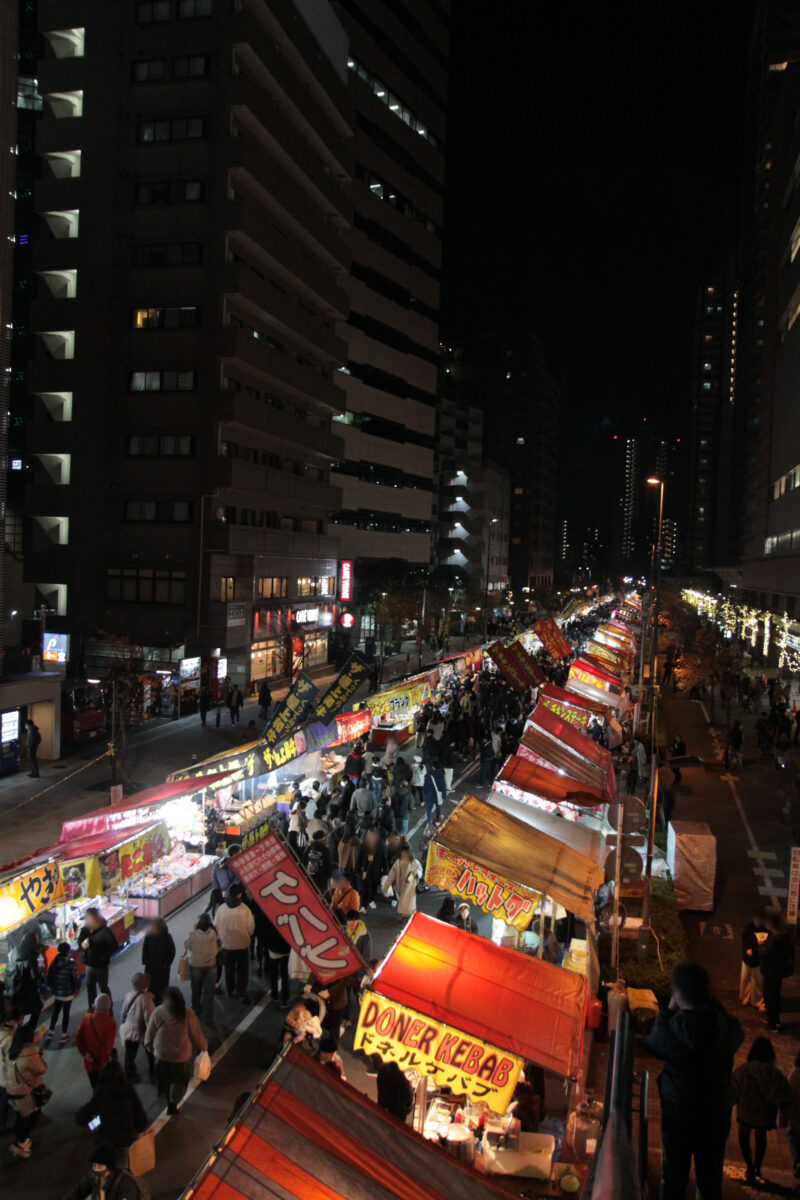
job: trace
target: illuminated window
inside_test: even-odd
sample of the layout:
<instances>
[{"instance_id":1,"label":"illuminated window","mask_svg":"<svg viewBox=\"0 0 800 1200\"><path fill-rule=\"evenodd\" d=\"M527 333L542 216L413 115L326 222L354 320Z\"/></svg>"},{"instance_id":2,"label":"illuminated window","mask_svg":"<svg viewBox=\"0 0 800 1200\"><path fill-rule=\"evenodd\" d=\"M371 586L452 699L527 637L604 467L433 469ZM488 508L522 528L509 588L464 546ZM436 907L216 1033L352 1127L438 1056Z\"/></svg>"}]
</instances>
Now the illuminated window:
<instances>
[{"instance_id":1,"label":"illuminated window","mask_svg":"<svg viewBox=\"0 0 800 1200\"><path fill-rule=\"evenodd\" d=\"M195 391L197 386L197 373L193 369L184 369L153 371L141 370L132 372L130 378L130 390L134 392L166 392L173 391L186 392Z\"/></svg>"},{"instance_id":2,"label":"illuminated window","mask_svg":"<svg viewBox=\"0 0 800 1200\"><path fill-rule=\"evenodd\" d=\"M143 121L138 124L137 138L139 143L144 144L162 143L200 139L205 136L205 121L203 117L181 117L170 119L166 118L153 121Z\"/></svg>"},{"instance_id":3,"label":"illuminated window","mask_svg":"<svg viewBox=\"0 0 800 1200\"><path fill-rule=\"evenodd\" d=\"M172 306L161 308L143 308L132 310L132 328L137 330L148 329L168 329L191 328L197 327L200 322L200 309L195 306Z\"/></svg>"},{"instance_id":4,"label":"illuminated window","mask_svg":"<svg viewBox=\"0 0 800 1200\"><path fill-rule=\"evenodd\" d=\"M219 600L224 603L235 600L236 594L235 578L230 576L226 576L219 579Z\"/></svg>"}]
</instances>

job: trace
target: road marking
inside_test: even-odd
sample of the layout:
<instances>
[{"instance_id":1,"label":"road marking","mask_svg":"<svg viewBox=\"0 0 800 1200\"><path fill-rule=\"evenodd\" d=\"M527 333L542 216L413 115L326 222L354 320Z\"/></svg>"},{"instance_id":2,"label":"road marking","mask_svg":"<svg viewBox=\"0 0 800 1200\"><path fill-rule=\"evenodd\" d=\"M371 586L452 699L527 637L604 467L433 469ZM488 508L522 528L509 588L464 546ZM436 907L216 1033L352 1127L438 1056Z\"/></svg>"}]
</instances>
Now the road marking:
<instances>
[{"instance_id":1,"label":"road marking","mask_svg":"<svg viewBox=\"0 0 800 1200\"><path fill-rule=\"evenodd\" d=\"M754 851L751 849L747 851L749 857L753 857L761 861L772 861L777 860L777 855L775 852L767 851Z\"/></svg>"},{"instance_id":2,"label":"road marking","mask_svg":"<svg viewBox=\"0 0 800 1200\"><path fill-rule=\"evenodd\" d=\"M771 876L782 878L785 878L785 872L779 868L769 868L761 866L753 867L753 872L758 875Z\"/></svg>"},{"instance_id":3,"label":"road marking","mask_svg":"<svg viewBox=\"0 0 800 1200\"><path fill-rule=\"evenodd\" d=\"M767 857L761 853L746 814L733 777L728 775L722 777L729 787L750 845L748 855L758 861ZM788 897L788 889L777 887L770 882L763 886L759 886L758 890L760 895L767 896L775 903L780 899ZM709 732L718 760L722 761L723 755L718 734L711 724L705 704L701 702L700 706L709 727ZM754 867L754 872L758 873Z\"/></svg>"}]
</instances>

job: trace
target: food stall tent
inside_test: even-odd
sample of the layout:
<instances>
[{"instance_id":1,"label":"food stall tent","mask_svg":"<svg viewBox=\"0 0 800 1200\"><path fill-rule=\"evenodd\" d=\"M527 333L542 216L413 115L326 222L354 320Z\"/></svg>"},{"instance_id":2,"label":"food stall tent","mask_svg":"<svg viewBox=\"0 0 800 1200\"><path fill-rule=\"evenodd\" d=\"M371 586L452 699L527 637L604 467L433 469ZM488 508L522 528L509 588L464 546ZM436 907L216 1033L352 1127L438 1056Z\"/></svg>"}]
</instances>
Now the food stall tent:
<instances>
[{"instance_id":1,"label":"food stall tent","mask_svg":"<svg viewBox=\"0 0 800 1200\"><path fill-rule=\"evenodd\" d=\"M600 679L585 668L581 666L580 661L576 660L571 665L566 687L570 691L580 696L612 707L618 716L622 716L628 708L627 695L616 689L608 690L604 688Z\"/></svg>"},{"instance_id":2,"label":"food stall tent","mask_svg":"<svg viewBox=\"0 0 800 1200\"><path fill-rule=\"evenodd\" d=\"M418 912L414 914L373 977L369 990L442 1024L475 1037L568 1078L576 1079L581 1063L587 990L584 978L511 950Z\"/></svg>"},{"instance_id":3,"label":"food stall tent","mask_svg":"<svg viewBox=\"0 0 800 1200\"><path fill-rule=\"evenodd\" d=\"M611 707L580 696L576 693L560 687L554 684L548 683L539 690L538 702L549 708L558 715L564 716L563 709L566 708L584 717L582 723L584 730L593 717L606 721L610 720L612 715Z\"/></svg>"},{"instance_id":4,"label":"food stall tent","mask_svg":"<svg viewBox=\"0 0 800 1200\"><path fill-rule=\"evenodd\" d=\"M495 1200L509 1195L508 1190L459 1161L396 1119L295 1046L276 1060L257 1092L186 1191L181 1200L272 1200L415 1200Z\"/></svg>"},{"instance_id":5,"label":"food stall tent","mask_svg":"<svg viewBox=\"0 0 800 1200\"><path fill-rule=\"evenodd\" d=\"M525 732L536 731L548 739L550 746L559 752L567 750L575 758L593 767L605 777L606 790L612 798L616 796L617 784L612 755L608 750L550 710L543 706L535 710L527 723Z\"/></svg>"},{"instance_id":6,"label":"food stall tent","mask_svg":"<svg viewBox=\"0 0 800 1200\"><path fill-rule=\"evenodd\" d=\"M64 842L131 826L156 817L165 819L173 838L178 832L171 817L174 811L176 819L183 800L194 808L200 808L191 798L207 787L214 787L229 776L229 772L220 772L197 780L164 783L135 793L116 804L97 809L64 823L61 828L60 841Z\"/></svg>"},{"instance_id":7,"label":"food stall tent","mask_svg":"<svg viewBox=\"0 0 800 1200\"><path fill-rule=\"evenodd\" d=\"M521 756L509 756L495 780L495 787L501 791L547 812L557 813L575 822L583 815L594 816L610 800L604 781L577 779L568 774L566 770L548 766Z\"/></svg>"}]
</instances>

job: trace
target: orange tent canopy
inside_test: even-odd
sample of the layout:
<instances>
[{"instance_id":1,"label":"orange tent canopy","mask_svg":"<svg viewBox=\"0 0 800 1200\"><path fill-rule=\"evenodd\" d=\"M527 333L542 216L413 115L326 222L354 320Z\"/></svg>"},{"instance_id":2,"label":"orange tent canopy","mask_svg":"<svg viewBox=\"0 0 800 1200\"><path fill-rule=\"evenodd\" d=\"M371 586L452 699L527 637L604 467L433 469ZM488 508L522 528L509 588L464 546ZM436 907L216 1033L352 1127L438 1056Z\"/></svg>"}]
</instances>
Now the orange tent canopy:
<instances>
[{"instance_id":1,"label":"orange tent canopy","mask_svg":"<svg viewBox=\"0 0 800 1200\"><path fill-rule=\"evenodd\" d=\"M549 698L560 704L565 704L575 708L583 710L594 716L609 720L612 716L612 710L610 706L603 704L581 696L576 693L560 687L554 684L549 683L540 689L539 698Z\"/></svg>"},{"instance_id":2,"label":"orange tent canopy","mask_svg":"<svg viewBox=\"0 0 800 1200\"><path fill-rule=\"evenodd\" d=\"M559 770L548 768L520 756L511 756L506 761L497 777L498 781L505 782L522 791L535 795L555 804L565 802L581 807L596 807L611 800L604 787L595 777L593 781L574 778Z\"/></svg>"},{"instance_id":3,"label":"orange tent canopy","mask_svg":"<svg viewBox=\"0 0 800 1200\"><path fill-rule=\"evenodd\" d=\"M587 986L584 977L495 944L417 911L395 943L373 979L370 990L422 1014L569 1078L576 1078L581 1062Z\"/></svg>"},{"instance_id":4,"label":"orange tent canopy","mask_svg":"<svg viewBox=\"0 0 800 1200\"><path fill-rule=\"evenodd\" d=\"M582 779L604 786L609 796L614 797L617 790L616 777L610 752L545 706L537 706L530 719L520 744L524 748L544 758L558 768L565 769L573 778ZM547 741L547 751L543 754L539 735Z\"/></svg>"}]
</instances>

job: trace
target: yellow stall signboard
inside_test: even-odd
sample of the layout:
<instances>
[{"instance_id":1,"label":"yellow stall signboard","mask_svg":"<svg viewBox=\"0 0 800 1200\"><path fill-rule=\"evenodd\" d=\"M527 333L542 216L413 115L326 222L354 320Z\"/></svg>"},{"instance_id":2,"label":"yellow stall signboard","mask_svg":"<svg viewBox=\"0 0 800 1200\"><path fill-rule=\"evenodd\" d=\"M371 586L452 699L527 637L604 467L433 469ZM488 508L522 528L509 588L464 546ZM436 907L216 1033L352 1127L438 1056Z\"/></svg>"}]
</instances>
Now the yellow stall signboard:
<instances>
[{"instance_id":1,"label":"yellow stall signboard","mask_svg":"<svg viewBox=\"0 0 800 1200\"><path fill-rule=\"evenodd\" d=\"M474 1101L484 1101L494 1112L505 1113L523 1065L520 1058L405 1007L367 989L362 1000L354 1048L368 1054L377 1054L384 1062L395 1061L403 1071L414 1069L419 1075L430 1076L438 1086L449 1086L455 1094L467 1093Z\"/></svg>"},{"instance_id":2,"label":"yellow stall signboard","mask_svg":"<svg viewBox=\"0 0 800 1200\"><path fill-rule=\"evenodd\" d=\"M385 716L402 718L410 714L411 710L419 706L431 698L430 684L428 680L422 680L413 683L386 691L367 698L366 705L373 717L380 717Z\"/></svg>"},{"instance_id":3,"label":"yellow stall signboard","mask_svg":"<svg viewBox=\"0 0 800 1200\"><path fill-rule=\"evenodd\" d=\"M540 898L540 893L512 882L467 859L457 855L432 840L429 846L426 870L426 882L430 885L472 902L484 911L520 930L527 929Z\"/></svg>"},{"instance_id":4,"label":"yellow stall signboard","mask_svg":"<svg viewBox=\"0 0 800 1200\"><path fill-rule=\"evenodd\" d=\"M57 864L52 860L28 869L0 886L0 932L10 929L39 912L52 907L62 899L62 885Z\"/></svg>"}]
</instances>

